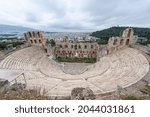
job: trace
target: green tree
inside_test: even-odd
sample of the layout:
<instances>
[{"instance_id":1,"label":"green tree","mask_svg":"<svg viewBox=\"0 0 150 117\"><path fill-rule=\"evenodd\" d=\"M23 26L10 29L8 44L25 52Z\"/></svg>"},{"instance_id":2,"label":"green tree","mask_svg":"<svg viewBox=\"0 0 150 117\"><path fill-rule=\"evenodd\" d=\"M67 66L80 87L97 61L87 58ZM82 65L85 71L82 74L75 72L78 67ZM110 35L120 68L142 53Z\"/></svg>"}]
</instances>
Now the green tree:
<instances>
[{"instance_id":1,"label":"green tree","mask_svg":"<svg viewBox=\"0 0 150 117\"><path fill-rule=\"evenodd\" d=\"M51 38L50 43L53 48L55 46L55 42L54 39L52 39Z\"/></svg>"}]
</instances>

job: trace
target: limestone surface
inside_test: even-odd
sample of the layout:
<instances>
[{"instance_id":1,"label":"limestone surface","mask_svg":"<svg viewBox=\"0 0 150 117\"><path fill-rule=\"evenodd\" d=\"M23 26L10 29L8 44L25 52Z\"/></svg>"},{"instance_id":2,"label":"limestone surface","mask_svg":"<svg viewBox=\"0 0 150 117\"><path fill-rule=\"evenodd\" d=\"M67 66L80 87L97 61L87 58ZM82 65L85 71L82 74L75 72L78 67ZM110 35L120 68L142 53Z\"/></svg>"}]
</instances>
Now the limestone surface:
<instances>
[{"instance_id":1,"label":"limestone surface","mask_svg":"<svg viewBox=\"0 0 150 117\"><path fill-rule=\"evenodd\" d=\"M138 50L131 48L126 47L106 56L102 57L97 63L85 66L82 68L81 66L77 67L73 67L78 69L73 71L73 75L64 71L64 67L62 64L58 63L52 59L48 58L46 53L39 47L35 47L31 47L25 48L14 53L10 55L0 62L0 76L10 81L12 85L15 82L25 84L27 89L31 89L40 88L47 91L47 95L52 96L70 96L73 88L80 87L84 88L89 87L93 91L94 95L102 94L110 92L116 91L118 86L124 88L130 86L134 84L140 80L148 73L149 69L149 65L148 61ZM74 66L70 65L69 68ZM83 71L82 73L78 71Z\"/></svg>"}]
</instances>

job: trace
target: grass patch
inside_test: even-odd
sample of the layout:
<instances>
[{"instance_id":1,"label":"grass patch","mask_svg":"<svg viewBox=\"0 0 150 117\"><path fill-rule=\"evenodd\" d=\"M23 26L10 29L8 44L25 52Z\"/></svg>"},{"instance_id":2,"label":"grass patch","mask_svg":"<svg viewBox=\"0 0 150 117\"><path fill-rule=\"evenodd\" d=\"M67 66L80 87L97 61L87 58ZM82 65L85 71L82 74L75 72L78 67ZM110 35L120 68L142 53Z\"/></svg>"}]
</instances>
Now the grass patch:
<instances>
[{"instance_id":1,"label":"grass patch","mask_svg":"<svg viewBox=\"0 0 150 117\"><path fill-rule=\"evenodd\" d=\"M96 62L96 58L74 58L62 57L58 57L55 59L59 62L66 62L79 63L95 63Z\"/></svg>"},{"instance_id":2,"label":"grass patch","mask_svg":"<svg viewBox=\"0 0 150 117\"><path fill-rule=\"evenodd\" d=\"M145 88L141 90L142 93L150 95L150 86L146 86Z\"/></svg>"},{"instance_id":3,"label":"grass patch","mask_svg":"<svg viewBox=\"0 0 150 117\"><path fill-rule=\"evenodd\" d=\"M126 96L121 98L121 99L126 100L140 100L141 98L135 96L129 95L131 96Z\"/></svg>"}]
</instances>

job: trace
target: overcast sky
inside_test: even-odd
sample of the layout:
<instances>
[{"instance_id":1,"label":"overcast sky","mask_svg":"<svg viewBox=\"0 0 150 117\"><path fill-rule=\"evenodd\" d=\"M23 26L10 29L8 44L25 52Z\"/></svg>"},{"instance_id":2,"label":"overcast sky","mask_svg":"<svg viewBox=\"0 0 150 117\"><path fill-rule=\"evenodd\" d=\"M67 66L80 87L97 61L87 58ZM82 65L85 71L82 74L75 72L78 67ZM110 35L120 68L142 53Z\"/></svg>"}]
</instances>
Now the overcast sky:
<instances>
[{"instance_id":1,"label":"overcast sky","mask_svg":"<svg viewBox=\"0 0 150 117\"><path fill-rule=\"evenodd\" d=\"M38 29L52 31L87 31L85 32L98 30L106 28L113 26L131 26L146 27L150 27L150 0L0 0L0 24L6 24L23 26Z\"/></svg>"}]
</instances>

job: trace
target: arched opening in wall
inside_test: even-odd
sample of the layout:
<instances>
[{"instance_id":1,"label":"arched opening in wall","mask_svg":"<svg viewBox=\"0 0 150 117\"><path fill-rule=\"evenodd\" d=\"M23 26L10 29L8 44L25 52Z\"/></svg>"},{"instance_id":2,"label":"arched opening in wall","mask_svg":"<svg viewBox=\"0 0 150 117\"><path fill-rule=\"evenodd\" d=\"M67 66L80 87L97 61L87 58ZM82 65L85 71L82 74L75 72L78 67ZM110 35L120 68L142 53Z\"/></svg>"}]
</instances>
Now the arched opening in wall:
<instances>
[{"instance_id":1,"label":"arched opening in wall","mask_svg":"<svg viewBox=\"0 0 150 117\"><path fill-rule=\"evenodd\" d=\"M91 50L93 47L93 45L91 45Z\"/></svg>"},{"instance_id":2,"label":"arched opening in wall","mask_svg":"<svg viewBox=\"0 0 150 117\"><path fill-rule=\"evenodd\" d=\"M81 49L81 46L79 44L78 48Z\"/></svg>"},{"instance_id":3,"label":"arched opening in wall","mask_svg":"<svg viewBox=\"0 0 150 117\"><path fill-rule=\"evenodd\" d=\"M58 46L61 48L62 48L62 45Z\"/></svg>"},{"instance_id":4,"label":"arched opening in wall","mask_svg":"<svg viewBox=\"0 0 150 117\"><path fill-rule=\"evenodd\" d=\"M127 39L126 41L126 45L129 45L129 41L131 40Z\"/></svg>"},{"instance_id":5,"label":"arched opening in wall","mask_svg":"<svg viewBox=\"0 0 150 117\"><path fill-rule=\"evenodd\" d=\"M39 43L42 43L41 39L40 41L39 39Z\"/></svg>"},{"instance_id":6,"label":"arched opening in wall","mask_svg":"<svg viewBox=\"0 0 150 117\"><path fill-rule=\"evenodd\" d=\"M31 43L33 43L33 40L30 40Z\"/></svg>"},{"instance_id":7,"label":"arched opening in wall","mask_svg":"<svg viewBox=\"0 0 150 117\"><path fill-rule=\"evenodd\" d=\"M35 37L35 32L33 32L33 36L35 39L36 35Z\"/></svg>"},{"instance_id":8,"label":"arched opening in wall","mask_svg":"<svg viewBox=\"0 0 150 117\"><path fill-rule=\"evenodd\" d=\"M38 37L40 37L40 32L38 32Z\"/></svg>"},{"instance_id":9,"label":"arched opening in wall","mask_svg":"<svg viewBox=\"0 0 150 117\"><path fill-rule=\"evenodd\" d=\"M85 44L84 49L87 49L87 45L86 46Z\"/></svg>"},{"instance_id":10,"label":"arched opening in wall","mask_svg":"<svg viewBox=\"0 0 150 117\"><path fill-rule=\"evenodd\" d=\"M46 54L47 53L47 49L45 49Z\"/></svg>"},{"instance_id":11,"label":"arched opening in wall","mask_svg":"<svg viewBox=\"0 0 150 117\"><path fill-rule=\"evenodd\" d=\"M131 37L131 29L129 29L127 37Z\"/></svg>"},{"instance_id":12,"label":"arched opening in wall","mask_svg":"<svg viewBox=\"0 0 150 117\"><path fill-rule=\"evenodd\" d=\"M120 41L120 45L123 45L124 41L124 39L121 39Z\"/></svg>"},{"instance_id":13,"label":"arched opening in wall","mask_svg":"<svg viewBox=\"0 0 150 117\"><path fill-rule=\"evenodd\" d=\"M77 45L75 45L75 50L77 50Z\"/></svg>"},{"instance_id":14,"label":"arched opening in wall","mask_svg":"<svg viewBox=\"0 0 150 117\"><path fill-rule=\"evenodd\" d=\"M30 33L29 31L29 36L32 37L31 31Z\"/></svg>"},{"instance_id":15,"label":"arched opening in wall","mask_svg":"<svg viewBox=\"0 0 150 117\"><path fill-rule=\"evenodd\" d=\"M35 43L37 43L35 39L34 42Z\"/></svg>"},{"instance_id":16,"label":"arched opening in wall","mask_svg":"<svg viewBox=\"0 0 150 117\"><path fill-rule=\"evenodd\" d=\"M117 39L115 39L113 43L113 45L116 45L117 43Z\"/></svg>"},{"instance_id":17,"label":"arched opening in wall","mask_svg":"<svg viewBox=\"0 0 150 117\"><path fill-rule=\"evenodd\" d=\"M107 48L107 56L109 54L109 50Z\"/></svg>"},{"instance_id":18,"label":"arched opening in wall","mask_svg":"<svg viewBox=\"0 0 150 117\"><path fill-rule=\"evenodd\" d=\"M73 45L71 45L71 48L73 48Z\"/></svg>"}]
</instances>

